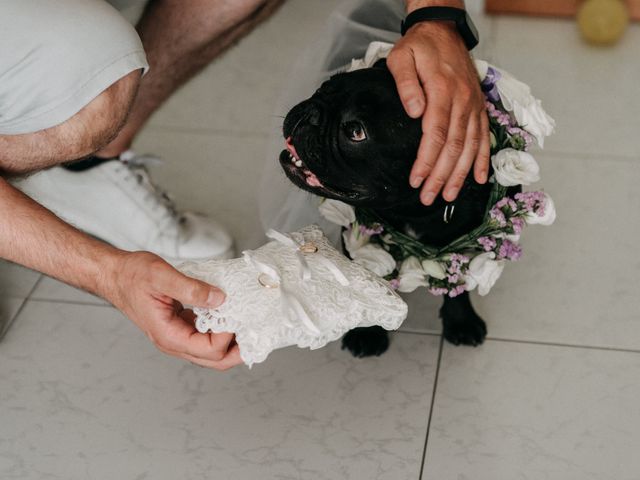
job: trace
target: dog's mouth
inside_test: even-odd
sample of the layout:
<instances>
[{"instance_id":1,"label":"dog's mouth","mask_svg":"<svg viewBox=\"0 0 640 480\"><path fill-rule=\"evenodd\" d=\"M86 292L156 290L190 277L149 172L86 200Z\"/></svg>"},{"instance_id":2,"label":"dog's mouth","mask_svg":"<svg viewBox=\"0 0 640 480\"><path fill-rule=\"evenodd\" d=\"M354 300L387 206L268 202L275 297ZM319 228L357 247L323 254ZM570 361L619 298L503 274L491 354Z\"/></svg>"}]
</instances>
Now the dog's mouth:
<instances>
[{"instance_id":1,"label":"dog's mouth","mask_svg":"<svg viewBox=\"0 0 640 480\"><path fill-rule=\"evenodd\" d=\"M309 169L301 158L292 142L291 137L288 137L285 142L286 148L281 154L280 160L286 172L294 177L299 182L303 183L309 187L316 189L322 189L324 186L314 173Z\"/></svg>"},{"instance_id":2,"label":"dog's mouth","mask_svg":"<svg viewBox=\"0 0 640 480\"><path fill-rule=\"evenodd\" d=\"M285 142L285 149L281 152L279 160L287 176L297 187L323 197L331 198L339 200L350 201L357 200L360 195L355 192L344 192L327 185L320 180L308 167L292 142L292 138L288 137Z\"/></svg>"}]
</instances>

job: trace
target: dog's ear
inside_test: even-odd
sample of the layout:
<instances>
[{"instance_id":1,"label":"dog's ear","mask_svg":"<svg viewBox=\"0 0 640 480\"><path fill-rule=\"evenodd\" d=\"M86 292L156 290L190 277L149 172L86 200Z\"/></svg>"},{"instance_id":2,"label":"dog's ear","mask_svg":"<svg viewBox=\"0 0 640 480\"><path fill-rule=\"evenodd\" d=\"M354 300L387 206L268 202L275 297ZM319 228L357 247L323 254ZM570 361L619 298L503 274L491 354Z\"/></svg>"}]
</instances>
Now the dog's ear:
<instances>
[{"instance_id":1,"label":"dog's ear","mask_svg":"<svg viewBox=\"0 0 640 480\"><path fill-rule=\"evenodd\" d=\"M386 59L387 58L382 58L374 63L374 65L370 68L379 69L388 70Z\"/></svg>"}]
</instances>

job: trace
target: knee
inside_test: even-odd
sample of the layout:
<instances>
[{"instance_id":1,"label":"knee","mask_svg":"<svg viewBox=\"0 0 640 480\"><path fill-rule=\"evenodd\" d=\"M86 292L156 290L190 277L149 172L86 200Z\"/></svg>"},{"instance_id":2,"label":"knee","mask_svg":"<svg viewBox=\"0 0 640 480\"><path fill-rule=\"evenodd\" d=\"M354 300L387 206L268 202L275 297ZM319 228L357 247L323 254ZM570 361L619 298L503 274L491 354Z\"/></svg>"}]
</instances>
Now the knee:
<instances>
[{"instance_id":1,"label":"knee","mask_svg":"<svg viewBox=\"0 0 640 480\"><path fill-rule=\"evenodd\" d=\"M99 150L118 134L125 122L136 93L142 70L137 70L115 82L69 119L58 125L31 133L15 135L0 135L0 176L11 175L20 175L85 157Z\"/></svg>"},{"instance_id":2,"label":"knee","mask_svg":"<svg viewBox=\"0 0 640 480\"><path fill-rule=\"evenodd\" d=\"M74 145L76 152L70 152L72 159L89 155L101 149L117 136L125 123L134 100L136 96L141 76L141 70L135 70L117 81L101 93L65 123L65 136L70 145Z\"/></svg>"}]
</instances>

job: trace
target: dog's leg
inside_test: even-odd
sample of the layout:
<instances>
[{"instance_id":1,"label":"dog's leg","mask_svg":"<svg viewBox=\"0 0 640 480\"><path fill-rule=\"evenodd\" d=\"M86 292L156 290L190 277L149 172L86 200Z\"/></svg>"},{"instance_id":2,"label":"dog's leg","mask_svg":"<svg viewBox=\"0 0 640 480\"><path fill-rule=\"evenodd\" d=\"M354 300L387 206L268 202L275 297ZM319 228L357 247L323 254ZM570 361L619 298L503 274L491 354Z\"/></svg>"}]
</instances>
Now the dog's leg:
<instances>
[{"instance_id":1,"label":"dog's leg","mask_svg":"<svg viewBox=\"0 0 640 480\"><path fill-rule=\"evenodd\" d=\"M440 314L443 325L443 335L446 340L455 345L469 345L476 346L482 344L486 336L487 332L486 324L477 314L474 310L467 291L458 296L453 298L445 296L443 306L441 307Z\"/></svg>"},{"instance_id":2,"label":"dog's leg","mask_svg":"<svg viewBox=\"0 0 640 480\"><path fill-rule=\"evenodd\" d=\"M387 350L389 345L389 336L387 331L381 327L376 326L370 327L362 327L356 328L346 333L342 340L342 349L346 349L350 351L352 355L358 358L373 356L379 356Z\"/></svg>"}]
</instances>

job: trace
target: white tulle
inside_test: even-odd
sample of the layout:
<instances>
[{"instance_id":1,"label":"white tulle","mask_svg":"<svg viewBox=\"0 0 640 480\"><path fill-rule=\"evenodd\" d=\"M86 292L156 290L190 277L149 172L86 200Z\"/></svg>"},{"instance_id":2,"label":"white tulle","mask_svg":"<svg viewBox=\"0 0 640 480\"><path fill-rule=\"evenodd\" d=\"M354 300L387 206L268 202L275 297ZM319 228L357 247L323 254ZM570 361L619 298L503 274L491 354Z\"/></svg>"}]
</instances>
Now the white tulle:
<instances>
[{"instance_id":1,"label":"white tulle","mask_svg":"<svg viewBox=\"0 0 640 480\"><path fill-rule=\"evenodd\" d=\"M201 332L231 332L235 334L243 361L249 366L264 361L273 350L293 345L315 349L339 338L349 330L358 327L378 325L388 330L396 330L407 316L407 305L389 286L387 282L346 258L333 247L318 227L311 226L286 236L291 242L272 234L274 240L256 250L244 252L243 258L220 261L213 260L202 263L185 263L178 268L187 275L218 286L227 294L227 301L217 309L195 308L197 329ZM316 252L302 253L304 260L300 260L301 248L305 244L312 244L318 248Z\"/></svg>"},{"instance_id":2,"label":"white tulle","mask_svg":"<svg viewBox=\"0 0 640 480\"><path fill-rule=\"evenodd\" d=\"M306 99L326 80L335 73L347 70L354 59L364 58L371 42L395 43L400 36L400 23L406 12L403 0L343 0L327 21L326 28L314 38L309 38L307 47L302 47L283 85L272 116L271 132L265 152L266 159L259 196L260 216L264 230L272 228L282 231L294 231L312 223L318 224L335 246L341 243L341 228L321 216L318 210L320 198L304 191L295 186L287 179L278 162L279 153L284 149L284 139L282 135L282 119L293 106ZM384 48L366 58L370 64L377 53L384 54Z\"/></svg>"}]
</instances>

